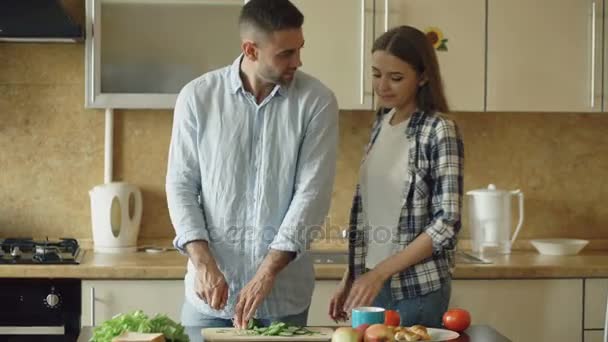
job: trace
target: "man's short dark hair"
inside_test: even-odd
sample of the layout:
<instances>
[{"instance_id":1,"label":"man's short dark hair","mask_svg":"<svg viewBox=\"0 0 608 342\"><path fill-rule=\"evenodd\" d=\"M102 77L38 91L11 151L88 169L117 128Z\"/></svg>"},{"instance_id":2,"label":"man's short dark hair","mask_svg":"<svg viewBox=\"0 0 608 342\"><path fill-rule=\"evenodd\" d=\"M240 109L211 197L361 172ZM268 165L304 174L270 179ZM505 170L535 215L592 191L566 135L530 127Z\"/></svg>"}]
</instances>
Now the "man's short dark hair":
<instances>
[{"instance_id":1,"label":"man's short dark hair","mask_svg":"<svg viewBox=\"0 0 608 342\"><path fill-rule=\"evenodd\" d=\"M241 11L239 19L239 25L242 35L244 31L252 28L266 35L279 30L296 29L301 28L304 20L303 14L299 11L297 7L287 0L251 0L244 5Z\"/></svg>"}]
</instances>

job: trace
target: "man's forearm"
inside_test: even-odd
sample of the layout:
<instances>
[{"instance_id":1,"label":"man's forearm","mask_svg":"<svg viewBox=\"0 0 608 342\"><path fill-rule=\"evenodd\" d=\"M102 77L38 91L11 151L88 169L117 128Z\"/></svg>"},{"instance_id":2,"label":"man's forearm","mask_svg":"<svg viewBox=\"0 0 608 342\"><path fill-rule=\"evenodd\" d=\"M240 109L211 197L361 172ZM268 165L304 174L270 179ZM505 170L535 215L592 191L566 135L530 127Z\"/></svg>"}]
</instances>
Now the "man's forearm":
<instances>
[{"instance_id":1,"label":"man's forearm","mask_svg":"<svg viewBox=\"0 0 608 342\"><path fill-rule=\"evenodd\" d=\"M217 267L216 262L209 248L207 241L203 240L196 240L186 244L185 247L190 260L197 269L202 269L212 267Z\"/></svg>"},{"instance_id":2,"label":"man's forearm","mask_svg":"<svg viewBox=\"0 0 608 342\"><path fill-rule=\"evenodd\" d=\"M273 249L270 249L259 268L257 272L268 274L274 277L282 270L295 258L296 254L295 252L282 251Z\"/></svg>"}]
</instances>

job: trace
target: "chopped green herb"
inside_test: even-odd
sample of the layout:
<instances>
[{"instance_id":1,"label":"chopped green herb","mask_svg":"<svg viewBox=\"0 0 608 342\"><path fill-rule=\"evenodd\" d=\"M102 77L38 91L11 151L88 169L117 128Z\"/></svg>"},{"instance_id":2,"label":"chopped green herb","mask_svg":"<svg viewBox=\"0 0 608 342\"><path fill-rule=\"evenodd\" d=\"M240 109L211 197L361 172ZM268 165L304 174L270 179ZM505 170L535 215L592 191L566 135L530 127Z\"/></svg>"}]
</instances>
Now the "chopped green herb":
<instances>
[{"instance_id":1,"label":"chopped green herb","mask_svg":"<svg viewBox=\"0 0 608 342\"><path fill-rule=\"evenodd\" d=\"M246 334L248 335L271 336L280 336L309 335L313 335L318 333L313 331L304 328L304 327L289 325L283 322L273 322L269 327L264 327L258 326L259 322L255 321L253 319L248 322Z\"/></svg>"},{"instance_id":2,"label":"chopped green herb","mask_svg":"<svg viewBox=\"0 0 608 342\"><path fill-rule=\"evenodd\" d=\"M131 332L150 333L162 333L165 337L167 341L176 342L189 342L189 338L185 332L185 328L180 324L175 322L165 315L158 314L151 318L145 314L140 309L131 313L117 315L110 319L104 322L93 330L93 336L90 341L93 342L109 342L116 337L127 331Z\"/></svg>"}]
</instances>

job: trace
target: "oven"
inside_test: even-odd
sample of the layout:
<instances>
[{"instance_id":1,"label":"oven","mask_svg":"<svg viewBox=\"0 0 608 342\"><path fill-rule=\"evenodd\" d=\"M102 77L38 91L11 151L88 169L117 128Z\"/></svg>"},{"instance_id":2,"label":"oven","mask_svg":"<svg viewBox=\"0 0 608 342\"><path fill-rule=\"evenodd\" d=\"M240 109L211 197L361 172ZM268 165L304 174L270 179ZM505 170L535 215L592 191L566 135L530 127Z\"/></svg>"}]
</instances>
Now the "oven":
<instances>
[{"instance_id":1,"label":"oven","mask_svg":"<svg viewBox=\"0 0 608 342\"><path fill-rule=\"evenodd\" d=\"M56 241L42 240L34 240L30 238L11 238L9 239L0 239L0 267L48 267L49 278L0 278L0 341L5 342L46 341L50 342L57 341L67 342L76 341L80 332L81 318L81 280L68 278L53 278L53 266L77 267L83 255L75 239L61 239Z\"/></svg>"},{"instance_id":2,"label":"oven","mask_svg":"<svg viewBox=\"0 0 608 342\"><path fill-rule=\"evenodd\" d=\"M8 342L41 341L76 341L80 331L81 309L81 281L77 279L20 278L1 278L0 283L0 340Z\"/></svg>"}]
</instances>

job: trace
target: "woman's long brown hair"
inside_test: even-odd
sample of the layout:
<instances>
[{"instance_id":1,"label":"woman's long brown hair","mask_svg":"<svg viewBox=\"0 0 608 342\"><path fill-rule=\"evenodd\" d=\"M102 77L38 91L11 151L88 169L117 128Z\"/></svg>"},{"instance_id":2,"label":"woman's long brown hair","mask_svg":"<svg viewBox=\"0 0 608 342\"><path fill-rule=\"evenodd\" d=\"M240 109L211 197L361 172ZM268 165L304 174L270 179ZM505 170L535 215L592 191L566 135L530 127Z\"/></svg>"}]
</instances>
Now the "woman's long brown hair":
<instances>
[{"instance_id":1,"label":"woman's long brown hair","mask_svg":"<svg viewBox=\"0 0 608 342\"><path fill-rule=\"evenodd\" d=\"M413 27L407 26L399 26L389 30L376 39L373 45L372 53L379 50L385 51L407 63L417 72L419 77L423 77L426 81L423 85L419 87L416 97L416 101L417 107L427 113L431 114L437 112L447 113L449 110L445 96L438 63L434 48L429 40L424 33Z\"/></svg>"}]
</instances>

